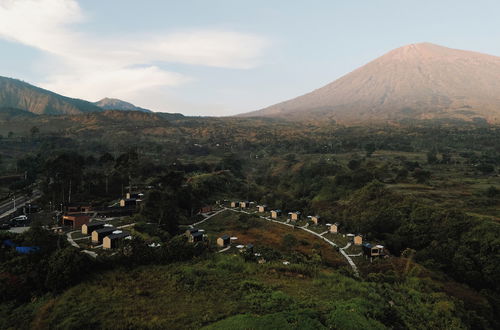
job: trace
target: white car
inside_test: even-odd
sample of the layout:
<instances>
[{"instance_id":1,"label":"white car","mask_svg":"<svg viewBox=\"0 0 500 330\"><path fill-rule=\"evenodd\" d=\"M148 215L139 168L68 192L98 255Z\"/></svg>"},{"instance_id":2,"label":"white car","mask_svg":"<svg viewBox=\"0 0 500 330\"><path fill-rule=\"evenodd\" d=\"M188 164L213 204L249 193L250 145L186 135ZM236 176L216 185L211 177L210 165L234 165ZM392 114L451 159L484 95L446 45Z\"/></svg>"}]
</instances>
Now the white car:
<instances>
[{"instance_id":1,"label":"white car","mask_svg":"<svg viewBox=\"0 0 500 330\"><path fill-rule=\"evenodd\" d=\"M23 215L16 217L11 220L15 221L24 221L28 220L27 216L26 215Z\"/></svg>"}]
</instances>

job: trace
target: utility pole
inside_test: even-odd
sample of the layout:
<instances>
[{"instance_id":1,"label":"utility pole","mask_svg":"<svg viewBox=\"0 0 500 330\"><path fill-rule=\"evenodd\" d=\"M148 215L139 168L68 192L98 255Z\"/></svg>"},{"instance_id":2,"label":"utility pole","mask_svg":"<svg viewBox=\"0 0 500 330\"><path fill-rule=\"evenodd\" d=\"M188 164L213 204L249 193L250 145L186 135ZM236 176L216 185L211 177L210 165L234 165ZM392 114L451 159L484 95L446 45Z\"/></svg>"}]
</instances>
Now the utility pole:
<instances>
[{"instance_id":1,"label":"utility pole","mask_svg":"<svg viewBox=\"0 0 500 330\"><path fill-rule=\"evenodd\" d=\"M68 200L68 204L72 203L71 202L71 190L72 182L70 179L69 185Z\"/></svg>"}]
</instances>

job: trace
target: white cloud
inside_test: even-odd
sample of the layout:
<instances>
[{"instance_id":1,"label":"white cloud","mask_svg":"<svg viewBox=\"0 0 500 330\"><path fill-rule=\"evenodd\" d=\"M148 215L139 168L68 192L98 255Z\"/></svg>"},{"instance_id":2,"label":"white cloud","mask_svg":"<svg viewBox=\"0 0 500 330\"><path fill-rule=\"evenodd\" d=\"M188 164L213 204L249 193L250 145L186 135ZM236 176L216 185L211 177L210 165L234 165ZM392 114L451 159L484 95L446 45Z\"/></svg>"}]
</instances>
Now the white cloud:
<instances>
[{"instance_id":1,"label":"white cloud","mask_svg":"<svg viewBox=\"0 0 500 330\"><path fill-rule=\"evenodd\" d=\"M256 66L259 57L268 44L266 40L256 35L220 30L201 30L181 31L166 33L156 32L152 35L128 36L118 40L101 36L90 36L76 30L77 23L85 23L86 17L76 0L0 0L0 38L30 46L50 54L58 64L46 72L46 79L41 86L66 95L94 100L107 96L127 99L143 91L153 89L160 90L168 87L181 85L193 79L182 74L168 71L159 67L154 63L179 63L226 68L247 69Z\"/></svg>"}]
</instances>

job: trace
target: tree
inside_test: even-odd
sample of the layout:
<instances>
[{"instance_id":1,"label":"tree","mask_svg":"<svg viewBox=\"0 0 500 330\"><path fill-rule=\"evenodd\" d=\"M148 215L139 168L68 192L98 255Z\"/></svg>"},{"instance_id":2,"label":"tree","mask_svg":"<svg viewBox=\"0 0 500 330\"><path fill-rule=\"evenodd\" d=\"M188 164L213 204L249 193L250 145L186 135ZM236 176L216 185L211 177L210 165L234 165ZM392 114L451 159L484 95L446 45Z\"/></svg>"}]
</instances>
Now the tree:
<instances>
[{"instance_id":1,"label":"tree","mask_svg":"<svg viewBox=\"0 0 500 330\"><path fill-rule=\"evenodd\" d=\"M435 149L431 149L427 154L427 163L430 164L434 164L438 162L437 153Z\"/></svg>"},{"instance_id":2,"label":"tree","mask_svg":"<svg viewBox=\"0 0 500 330\"><path fill-rule=\"evenodd\" d=\"M89 256L72 247L69 247L58 251L51 255L48 262L48 269L45 282L48 289L54 292L59 292L66 288L79 282L89 271L91 261Z\"/></svg>"},{"instance_id":3,"label":"tree","mask_svg":"<svg viewBox=\"0 0 500 330\"><path fill-rule=\"evenodd\" d=\"M297 239L294 235L290 234L286 234L283 238L282 241L283 245L288 249L291 249L297 245L298 241Z\"/></svg>"}]
</instances>

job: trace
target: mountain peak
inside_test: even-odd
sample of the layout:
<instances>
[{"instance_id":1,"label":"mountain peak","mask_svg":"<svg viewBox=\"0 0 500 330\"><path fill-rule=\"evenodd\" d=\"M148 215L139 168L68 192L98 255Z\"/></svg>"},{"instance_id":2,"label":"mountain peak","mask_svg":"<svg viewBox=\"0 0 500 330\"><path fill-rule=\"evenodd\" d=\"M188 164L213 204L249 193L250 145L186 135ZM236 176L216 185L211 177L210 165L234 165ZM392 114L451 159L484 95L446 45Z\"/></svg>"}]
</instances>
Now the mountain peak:
<instances>
[{"instance_id":1,"label":"mountain peak","mask_svg":"<svg viewBox=\"0 0 500 330\"><path fill-rule=\"evenodd\" d=\"M245 115L254 116L280 117L302 119L310 118L323 119L333 119L343 122L385 122L389 120L449 118L468 120L473 120L478 117L493 122L500 122L500 57L469 51L454 49L426 42L407 45L393 50L329 84L310 93Z\"/></svg>"},{"instance_id":2,"label":"mountain peak","mask_svg":"<svg viewBox=\"0 0 500 330\"><path fill-rule=\"evenodd\" d=\"M135 106L134 104L118 99L105 97L99 101L95 102L95 104L103 109L108 110L134 111L149 112L153 112L150 110Z\"/></svg>"}]
</instances>

